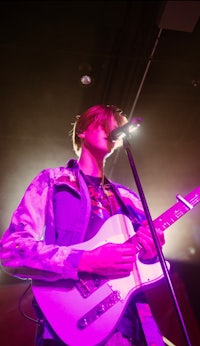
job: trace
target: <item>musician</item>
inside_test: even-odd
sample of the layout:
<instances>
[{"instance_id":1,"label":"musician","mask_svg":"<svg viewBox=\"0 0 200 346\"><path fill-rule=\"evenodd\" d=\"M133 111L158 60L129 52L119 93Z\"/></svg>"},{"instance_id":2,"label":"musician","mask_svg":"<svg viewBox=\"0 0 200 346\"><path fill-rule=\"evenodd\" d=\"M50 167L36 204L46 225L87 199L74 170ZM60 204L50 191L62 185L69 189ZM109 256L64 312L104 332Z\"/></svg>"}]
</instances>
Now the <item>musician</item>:
<instances>
[{"instance_id":1,"label":"musician","mask_svg":"<svg viewBox=\"0 0 200 346\"><path fill-rule=\"evenodd\" d=\"M19 205L13 214L9 228L4 234L1 241L1 262L4 270L14 276L52 282L64 279L78 280L81 274L86 272L106 277L115 276L127 276L133 269L133 264L136 260L137 250L135 244L129 243L117 244L110 242L91 250L80 250L74 249L74 244L81 243L94 237L108 218L116 214L123 214L129 217L137 233L138 241L142 246L139 256L141 261L150 262L156 261L156 250L147 224L139 197L127 188L108 179L104 173L106 159L116 148L118 144L108 140L109 133L114 129L125 124L127 119L123 111L113 106L97 105L90 108L76 118L72 131L73 147L79 159L70 159L65 167L45 169L34 178L27 189ZM114 332L105 342L106 346L131 345L146 345L145 339L137 313L133 297ZM35 307L41 323L36 339L36 345L64 345L43 316L39 306ZM158 232L158 236L161 246L165 243L163 232ZM79 345L83 344L81 339Z\"/></svg>"}]
</instances>

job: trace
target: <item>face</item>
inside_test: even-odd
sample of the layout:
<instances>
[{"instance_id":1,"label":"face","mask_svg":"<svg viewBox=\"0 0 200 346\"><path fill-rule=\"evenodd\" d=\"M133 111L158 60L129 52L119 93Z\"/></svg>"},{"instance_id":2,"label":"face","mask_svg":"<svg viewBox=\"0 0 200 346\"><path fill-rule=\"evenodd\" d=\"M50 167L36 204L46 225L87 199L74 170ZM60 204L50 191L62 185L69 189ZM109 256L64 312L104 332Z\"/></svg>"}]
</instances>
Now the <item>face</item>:
<instances>
[{"instance_id":1,"label":"face","mask_svg":"<svg viewBox=\"0 0 200 346\"><path fill-rule=\"evenodd\" d=\"M107 138L110 132L114 129L118 127L118 125L114 117L111 117L109 123L108 130L104 129L103 123L102 125L95 126L95 123L90 124L86 130L82 133L81 132L80 136L82 139L82 149L86 149L91 152L94 156L99 156L100 158L104 158L110 155L114 149L115 147L115 143L110 142Z\"/></svg>"}]
</instances>

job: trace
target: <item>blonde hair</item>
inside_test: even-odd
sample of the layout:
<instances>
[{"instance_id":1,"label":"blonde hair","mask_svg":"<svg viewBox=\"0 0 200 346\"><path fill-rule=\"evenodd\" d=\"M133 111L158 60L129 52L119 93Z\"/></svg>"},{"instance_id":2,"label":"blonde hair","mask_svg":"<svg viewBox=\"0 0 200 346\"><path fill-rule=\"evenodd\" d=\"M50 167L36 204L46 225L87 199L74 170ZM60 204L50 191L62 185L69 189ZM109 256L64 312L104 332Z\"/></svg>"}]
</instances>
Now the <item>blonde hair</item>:
<instances>
[{"instance_id":1,"label":"blonde hair","mask_svg":"<svg viewBox=\"0 0 200 346\"><path fill-rule=\"evenodd\" d=\"M72 136L73 148L78 157L79 156L81 147L81 140L79 136L79 134L84 132L89 126L92 123L96 126L102 125L106 131L109 130L109 122L108 120L112 117L114 117L119 127L120 126L121 126L127 122L127 117L125 113L123 113L123 111L117 107L112 105L96 105L91 107L81 114L76 116L76 120L73 125L73 128L71 132Z\"/></svg>"}]
</instances>

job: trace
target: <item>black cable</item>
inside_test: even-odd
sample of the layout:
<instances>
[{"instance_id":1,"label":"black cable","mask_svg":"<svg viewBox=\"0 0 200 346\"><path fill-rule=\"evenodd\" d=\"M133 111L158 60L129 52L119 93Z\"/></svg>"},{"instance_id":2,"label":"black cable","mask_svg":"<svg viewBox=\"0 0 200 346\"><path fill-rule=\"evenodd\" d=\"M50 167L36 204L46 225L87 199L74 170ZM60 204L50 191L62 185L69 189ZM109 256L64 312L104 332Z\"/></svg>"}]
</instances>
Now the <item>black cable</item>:
<instances>
[{"instance_id":1,"label":"black cable","mask_svg":"<svg viewBox=\"0 0 200 346\"><path fill-rule=\"evenodd\" d=\"M25 297L25 296L31 287L31 281L30 284L28 286L22 294L20 298L19 299L18 304L18 308L21 315L30 321L35 323L38 324L40 323L39 319L37 320L25 314L22 309L22 302Z\"/></svg>"}]
</instances>

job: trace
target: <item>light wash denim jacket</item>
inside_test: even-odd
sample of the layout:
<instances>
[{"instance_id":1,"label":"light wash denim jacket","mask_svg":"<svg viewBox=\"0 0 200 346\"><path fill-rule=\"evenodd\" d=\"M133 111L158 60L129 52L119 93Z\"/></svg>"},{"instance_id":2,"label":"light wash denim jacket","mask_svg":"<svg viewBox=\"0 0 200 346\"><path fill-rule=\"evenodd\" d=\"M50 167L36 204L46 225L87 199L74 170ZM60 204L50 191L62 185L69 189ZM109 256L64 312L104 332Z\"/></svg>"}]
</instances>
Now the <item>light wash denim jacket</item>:
<instances>
[{"instance_id":1,"label":"light wash denim jacket","mask_svg":"<svg viewBox=\"0 0 200 346\"><path fill-rule=\"evenodd\" d=\"M8 273L19 278L30 278L38 280L56 281L63 279L78 279L78 265L82 251L73 248L73 244L83 242L87 228L91 212L91 205L87 186L80 171L76 160L72 159L68 163L66 167L52 168L46 169L39 173L32 181L28 187L19 205L13 214L9 228L3 235L0 244L0 256L2 268ZM138 220L138 224L145 218L140 200L136 194L125 187L114 183L111 184L126 207L126 213L131 215ZM64 229L56 224L55 216L54 193L61 186L66 186L66 203L59 205L61 209L59 212L64 214L66 224Z\"/></svg>"}]
</instances>

